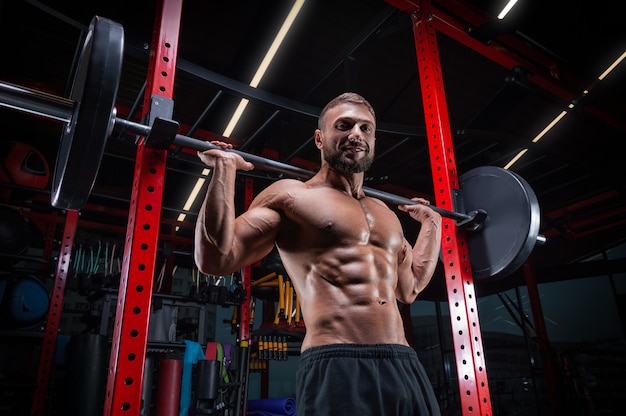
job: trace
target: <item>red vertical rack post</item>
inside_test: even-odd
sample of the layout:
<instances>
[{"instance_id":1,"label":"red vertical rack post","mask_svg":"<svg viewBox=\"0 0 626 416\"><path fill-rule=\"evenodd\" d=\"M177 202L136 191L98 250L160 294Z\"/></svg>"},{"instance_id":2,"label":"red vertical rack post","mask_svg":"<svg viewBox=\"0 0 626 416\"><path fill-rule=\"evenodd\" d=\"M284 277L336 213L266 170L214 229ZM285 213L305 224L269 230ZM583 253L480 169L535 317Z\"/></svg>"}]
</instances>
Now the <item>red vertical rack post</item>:
<instances>
[{"instance_id":1,"label":"red vertical rack post","mask_svg":"<svg viewBox=\"0 0 626 416\"><path fill-rule=\"evenodd\" d=\"M242 308L241 315L241 325L239 331L239 339L243 346L248 346L251 331L250 324L251 313L250 308L251 274L251 266L249 265L243 268L242 279L242 284L246 292L245 298L241 306ZM244 204L246 211L252 203L254 196L253 180L250 178L245 178Z\"/></svg>"},{"instance_id":2,"label":"red vertical rack post","mask_svg":"<svg viewBox=\"0 0 626 416\"><path fill-rule=\"evenodd\" d=\"M45 328L43 343L38 366L37 381L37 386L35 390L31 406L31 416L42 416L44 413L54 355L62 310L65 290L70 263L74 239L77 227L79 215L79 211L75 210L67 210L65 224L55 276L55 281L52 290ZM52 241L54 236L49 233L47 241Z\"/></svg>"},{"instance_id":3,"label":"red vertical rack post","mask_svg":"<svg viewBox=\"0 0 626 416\"><path fill-rule=\"evenodd\" d=\"M535 329L537 334L539 351L550 401L551 415L556 416L561 416L563 413L559 391L557 385L557 380L555 372L555 367L548 335L543 312L534 268L531 255L527 260L522 267L528 292L528 296L530 301Z\"/></svg>"},{"instance_id":4,"label":"red vertical rack post","mask_svg":"<svg viewBox=\"0 0 626 416\"><path fill-rule=\"evenodd\" d=\"M245 416L247 412L247 388L249 372L250 347L251 333L251 284L252 268L250 264L242 269L242 285L246 294L244 299L240 307L240 313L239 344L241 351L242 362L240 366L240 370L241 374L240 378L239 401L238 411L236 411L236 416ZM244 204L246 211L254 199L253 182L252 178L245 178L244 199Z\"/></svg>"},{"instance_id":5,"label":"red vertical rack post","mask_svg":"<svg viewBox=\"0 0 626 416\"><path fill-rule=\"evenodd\" d=\"M463 415L478 414L486 416L492 415L492 410L473 280L465 235L452 219L444 218L442 233L442 252L448 296L457 375L462 411ZM386 0L409 15L412 20L419 76L434 186L436 206L454 211L453 194L459 189L458 178L440 60L435 26L432 22L431 4L429 0Z\"/></svg>"},{"instance_id":6,"label":"red vertical rack post","mask_svg":"<svg viewBox=\"0 0 626 416\"><path fill-rule=\"evenodd\" d=\"M167 151L147 148L143 138L138 144L125 244L113 335L104 410L104 415L140 415L142 390L152 295L160 220ZM174 85L182 0L160 0L157 5L143 107L144 120L149 112L153 96L157 96L172 99Z\"/></svg>"}]
</instances>

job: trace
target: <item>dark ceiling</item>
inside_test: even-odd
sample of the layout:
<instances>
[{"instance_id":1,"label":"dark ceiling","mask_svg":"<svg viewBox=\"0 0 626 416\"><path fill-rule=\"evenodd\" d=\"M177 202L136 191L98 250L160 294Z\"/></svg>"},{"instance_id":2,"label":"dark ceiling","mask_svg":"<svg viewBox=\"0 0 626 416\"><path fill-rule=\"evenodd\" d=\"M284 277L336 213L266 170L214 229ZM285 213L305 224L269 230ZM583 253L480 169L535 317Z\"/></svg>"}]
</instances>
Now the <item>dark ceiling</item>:
<instances>
[{"instance_id":1,"label":"dark ceiling","mask_svg":"<svg viewBox=\"0 0 626 416\"><path fill-rule=\"evenodd\" d=\"M504 22L494 19L504 1L486 0L433 0L432 6L457 166L460 174L483 165L503 166L524 147L530 150L510 169L523 177L534 190L541 210L541 233L548 239L531 254L541 281L579 276L568 265L616 246L626 239L626 173L621 150L626 138L626 62L599 83L595 78L626 50L626 36L621 12L613 1L520 0ZM376 0L308 0L257 90L247 85L293 1L183 1L174 99L174 119L181 124L181 133L204 139L222 133L241 96L252 100L230 140L240 149L312 170L318 165L318 153L311 141L317 112L331 98L348 89L365 95L376 108L379 125L376 163L368 175L368 187L381 186L403 196L424 195L434 200L411 17L393 5L408 2ZM67 97L76 56L91 18L98 15L120 22L125 28L125 54L116 108L120 117L139 118L156 6L156 1L121 2L117 1L2 1L0 28L4 41L0 80ZM131 192L135 147L124 141L110 139L88 208L83 209L82 217L105 223L115 221L93 206L125 209ZM30 142L45 154L53 170L61 129L61 124L0 108L4 139ZM171 152L164 187L163 218L175 218L201 169L191 152ZM530 141L571 102L577 105L536 145ZM276 178L277 174L260 170L252 174L258 187ZM625 270L622 262L616 268L594 271L589 275ZM193 224L197 203L186 220ZM31 209L54 211L39 204ZM190 236L190 230L183 227L182 237ZM516 272L508 281L522 278Z\"/></svg>"}]
</instances>

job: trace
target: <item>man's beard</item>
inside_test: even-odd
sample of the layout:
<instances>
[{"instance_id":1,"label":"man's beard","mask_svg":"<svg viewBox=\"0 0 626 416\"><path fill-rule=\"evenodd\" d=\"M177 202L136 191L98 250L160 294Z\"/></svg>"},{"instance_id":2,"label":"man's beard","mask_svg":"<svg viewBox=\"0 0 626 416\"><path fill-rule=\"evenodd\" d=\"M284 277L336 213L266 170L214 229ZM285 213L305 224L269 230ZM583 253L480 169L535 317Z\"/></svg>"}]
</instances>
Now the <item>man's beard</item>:
<instances>
[{"instance_id":1,"label":"man's beard","mask_svg":"<svg viewBox=\"0 0 626 416\"><path fill-rule=\"evenodd\" d=\"M351 159L343 156L343 152L326 148L324 154L325 161L333 168L341 173L350 174L365 172L371 167L374 159L373 151L368 152L364 157L358 160Z\"/></svg>"}]
</instances>

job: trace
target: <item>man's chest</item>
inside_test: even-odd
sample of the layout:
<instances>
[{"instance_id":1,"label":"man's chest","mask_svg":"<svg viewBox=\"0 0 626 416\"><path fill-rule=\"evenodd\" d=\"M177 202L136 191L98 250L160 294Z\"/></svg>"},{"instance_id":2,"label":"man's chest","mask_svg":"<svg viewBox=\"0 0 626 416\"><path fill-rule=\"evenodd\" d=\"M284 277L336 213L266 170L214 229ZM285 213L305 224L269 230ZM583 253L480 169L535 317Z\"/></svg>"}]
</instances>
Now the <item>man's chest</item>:
<instances>
[{"instance_id":1,"label":"man's chest","mask_svg":"<svg viewBox=\"0 0 626 416\"><path fill-rule=\"evenodd\" d=\"M344 193L334 190L323 189L325 190L311 190L300 193L294 201L288 215L309 238L327 240L332 244L367 244L386 245L395 240L403 234L398 220L395 214L385 206L369 198L356 199Z\"/></svg>"}]
</instances>

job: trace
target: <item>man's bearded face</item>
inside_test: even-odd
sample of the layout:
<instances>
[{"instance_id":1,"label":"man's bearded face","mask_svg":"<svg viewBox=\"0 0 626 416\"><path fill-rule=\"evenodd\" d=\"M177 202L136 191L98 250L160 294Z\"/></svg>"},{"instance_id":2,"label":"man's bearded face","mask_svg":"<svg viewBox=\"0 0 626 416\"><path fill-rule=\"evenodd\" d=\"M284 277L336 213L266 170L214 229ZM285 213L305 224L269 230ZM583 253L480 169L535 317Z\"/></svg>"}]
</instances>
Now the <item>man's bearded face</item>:
<instances>
[{"instance_id":1,"label":"man's bearded face","mask_svg":"<svg viewBox=\"0 0 626 416\"><path fill-rule=\"evenodd\" d=\"M331 167L342 173L351 174L364 172L368 171L372 164L374 159L374 153L372 149L364 143L366 149L362 151L365 154L357 158L350 157L350 152L347 152L340 148L331 147L326 141L324 144L324 158Z\"/></svg>"}]
</instances>

